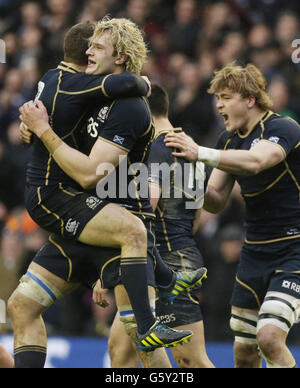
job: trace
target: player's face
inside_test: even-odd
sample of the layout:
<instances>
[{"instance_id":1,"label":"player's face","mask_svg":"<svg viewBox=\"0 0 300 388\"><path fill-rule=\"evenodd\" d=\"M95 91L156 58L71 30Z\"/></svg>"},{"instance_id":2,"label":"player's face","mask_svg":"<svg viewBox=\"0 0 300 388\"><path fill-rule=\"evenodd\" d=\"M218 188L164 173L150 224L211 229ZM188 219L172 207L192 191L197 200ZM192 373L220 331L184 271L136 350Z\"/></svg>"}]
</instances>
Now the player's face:
<instances>
[{"instance_id":1,"label":"player's face","mask_svg":"<svg viewBox=\"0 0 300 388\"><path fill-rule=\"evenodd\" d=\"M117 59L114 55L114 49L112 43L110 32L106 32L98 38L92 41L90 46L86 53L88 56L88 65L86 71L87 74L91 75L95 75L113 73L116 69L116 65L115 63Z\"/></svg>"},{"instance_id":2,"label":"player's face","mask_svg":"<svg viewBox=\"0 0 300 388\"><path fill-rule=\"evenodd\" d=\"M225 90L216 95L217 99L217 108L220 114L223 116L226 129L228 132L233 133L238 130L242 130L246 128L248 119L249 108L248 107L248 99L243 98L239 93L235 93L225 88Z\"/></svg>"}]
</instances>

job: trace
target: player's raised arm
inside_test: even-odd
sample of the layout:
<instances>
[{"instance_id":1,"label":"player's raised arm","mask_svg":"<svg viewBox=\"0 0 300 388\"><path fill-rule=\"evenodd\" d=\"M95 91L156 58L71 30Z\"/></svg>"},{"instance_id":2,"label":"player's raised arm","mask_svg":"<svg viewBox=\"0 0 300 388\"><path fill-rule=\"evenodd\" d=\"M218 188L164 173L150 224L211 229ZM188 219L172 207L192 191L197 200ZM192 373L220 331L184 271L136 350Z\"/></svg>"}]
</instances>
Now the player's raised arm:
<instances>
[{"instance_id":1,"label":"player's raised arm","mask_svg":"<svg viewBox=\"0 0 300 388\"><path fill-rule=\"evenodd\" d=\"M48 150L53 156L55 160L65 173L81 185L85 189L91 189L97 186L98 181L102 179L105 175L97 175L97 168L102 163L108 163L114 166L119 165L119 157L127 154L127 152L111 144L98 140L95 144L89 156L88 156L69 146L53 131L49 123L49 117L46 109L41 101L31 101L21 106L20 111L21 115L20 118L43 143Z\"/></svg>"},{"instance_id":2,"label":"player's raised arm","mask_svg":"<svg viewBox=\"0 0 300 388\"><path fill-rule=\"evenodd\" d=\"M172 154L177 157L182 157L192 162L201 161L211 166L230 173L241 175L255 175L278 164L284 160L286 155L281 147L275 143L262 140L249 150L220 150L199 146L188 136L184 133L172 133L167 135L165 141L167 146L178 150Z\"/></svg>"}]
</instances>

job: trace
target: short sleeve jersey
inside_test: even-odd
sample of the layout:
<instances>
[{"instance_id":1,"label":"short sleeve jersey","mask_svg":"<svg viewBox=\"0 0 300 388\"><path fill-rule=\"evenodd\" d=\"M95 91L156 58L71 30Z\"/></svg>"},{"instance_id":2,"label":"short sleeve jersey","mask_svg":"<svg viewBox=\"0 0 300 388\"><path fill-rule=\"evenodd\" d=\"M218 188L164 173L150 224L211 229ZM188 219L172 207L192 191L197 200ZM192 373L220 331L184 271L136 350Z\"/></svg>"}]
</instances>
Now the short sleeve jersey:
<instances>
[{"instance_id":1,"label":"short sleeve jersey","mask_svg":"<svg viewBox=\"0 0 300 388\"><path fill-rule=\"evenodd\" d=\"M84 153L89 154L97 139L99 139L115 146L125 151L127 155L120 163L114 171L97 184L97 195L101 198L107 199L111 202L116 203L139 215L154 217L153 210L149 200L148 183L148 175L147 162L149 154L150 145L153 140L155 132L151 115L147 100L143 98L128 98L115 100L109 104L101 106L94 110L93 115L89 117L85 131L85 140Z\"/></svg>"},{"instance_id":2,"label":"short sleeve jersey","mask_svg":"<svg viewBox=\"0 0 300 388\"><path fill-rule=\"evenodd\" d=\"M281 163L258 174L253 176L249 176L233 175L241 187L241 191L246 205L246 220L247 242L251 243L260 242L268 242L279 239L288 239L300 235L300 126L293 120L289 118L280 116L271 112L267 112L263 118L248 136L242 137L237 133L231 134L227 132L222 135L218 143L217 148L226 150L233 149L248 150L261 140L265 140L276 144L282 148L285 158Z\"/></svg>"},{"instance_id":3,"label":"short sleeve jersey","mask_svg":"<svg viewBox=\"0 0 300 388\"><path fill-rule=\"evenodd\" d=\"M176 158L172 155L173 149L165 146L164 140L167 132L164 131L158 134L154 142L152 143L148 162L149 172L149 183L160 185L161 191L161 197L158 203L156 211L155 233L158 249L162 252L173 251L196 245L193 235L193 225L196 211L203 206L204 195L207 183L205 165L199 161L197 164L190 163L181 158ZM176 129L175 132L181 132L181 129Z\"/></svg>"}]
</instances>

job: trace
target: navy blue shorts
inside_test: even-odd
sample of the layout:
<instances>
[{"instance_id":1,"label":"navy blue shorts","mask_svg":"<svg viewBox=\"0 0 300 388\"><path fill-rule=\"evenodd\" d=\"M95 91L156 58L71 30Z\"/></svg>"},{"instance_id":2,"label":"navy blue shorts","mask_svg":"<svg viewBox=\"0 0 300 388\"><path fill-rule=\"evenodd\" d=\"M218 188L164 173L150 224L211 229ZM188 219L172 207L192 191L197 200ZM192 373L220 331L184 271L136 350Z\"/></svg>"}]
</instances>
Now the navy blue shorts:
<instances>
[{"instance_id":1,"label":"navy blue shorts","mask_svg":"<svg viewBox=\"0 0 300 388\"><path fill-rule=\"evenodd\" d=\"M100 277L103 288L112 289L121 282L121 276L120 259L121 251L117 249L96 247L83 244L79 242L63 238L58 235L51 235L48 242L42 247L33 260L33 261L65 281L73 283L79 283L89 288L93 287ZM154 242L154 236L151 231L150 221L145 221L145 225L148 231L148 262L147 266L148 286L156 287L154 273L155 258L153 250Z\"/></svg>"},{"instance_id":2,"label":"navy blue shorts","mask_svg":"<svg viewBox=\"0 0 300 388\"><path fill-rule=\"evenodd\" d=\"M46 187L46 186L39 187L31 186L27 186L25 196L27 210L34 221L42 228L51 233L56 234L69 239L77 240L88 222L96 216L109 202L105 200L101 200L96 196L85 192L81 192L71 187L66 187L59 183L57 186Z\"/></svg>"},{"instance_id":3,"label":"navy blue shorts","mask_svg":"<svg viewBox=\"0 0 300 388\"><path fill-rule=\"evenodd\" d=\"M175 299L174 303L167 306L158 301L156 303L156 315L159 320L171 327L176 327L202 321L203 317L199 302L195 296L190 291L179 296ZM169 268L175 271L193 271L203 266L203 259L197 247L189 247L177 251L167 252L160 252L162 258Z\"/></svg>"},{"instance_id":4,"label":"navy blue shorts","mask_svg":"<svg viewBox=\"0 0 300 388\"><path fill-rule=\"evenodd\" d=\"M231 305L242 308L259 310L267 292L274 291L284 293L300 299L300 238L283 240L274 243L253 245L245 243L241 253L241 258L231 301Z\"/></svg>"}]
</instances>

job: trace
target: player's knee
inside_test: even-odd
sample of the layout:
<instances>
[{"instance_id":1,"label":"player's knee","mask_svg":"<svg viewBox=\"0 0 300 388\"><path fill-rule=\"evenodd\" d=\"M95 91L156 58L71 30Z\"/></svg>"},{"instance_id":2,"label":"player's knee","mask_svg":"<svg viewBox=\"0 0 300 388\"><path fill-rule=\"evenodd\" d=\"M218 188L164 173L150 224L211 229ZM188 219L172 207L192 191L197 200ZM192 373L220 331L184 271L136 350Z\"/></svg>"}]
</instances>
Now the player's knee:
<instances>
[{"instance_id":1,"label":"player's knee","mask_svg":"<svg viewBox=\"0 0 300 388\"><path fill-rule=\"evenodd\" d=\"M280 339L278 336L278 329L274 327L270 326L266 326L264 327L258 331L257 335L257 339L259 348L266 359L272 360L273 359L280 353L282 348L285 344L282 344Z\"/></svg>"},{"instance_id":2,"label":"player's knee","mask_svg":"<svg viewBox=\"0 0 300 388\"><path fill-rule=\"evenodd\" d=\"M134 217L134 221L130 222L130 226L126 229L125 234L125 242L132 247L134 246L135 247L142 248L147 246L147 232L146 228L144 224L141 220L136 217Z\"/></svg>"},{"instance_id":3,"label":"player's knee","mask_svg":"<svg viewBox=\"0 0 300 388\"><path fill-rule=\"evenodd\" d=\"M14 292L10 298L9 298L7 306L8 313L14 324L18 321L23 320L30 315L30 310L27 305L27 304L23 295L17 292Z\"/></svg>"}]
</instances>

